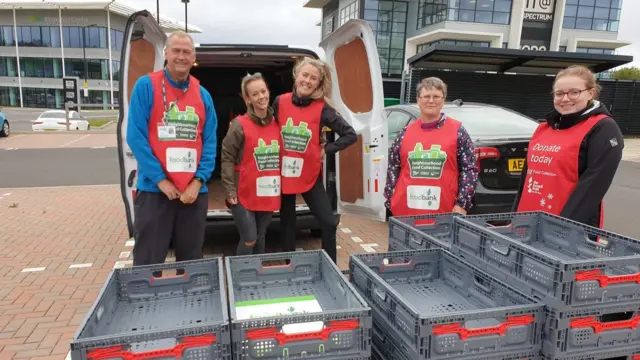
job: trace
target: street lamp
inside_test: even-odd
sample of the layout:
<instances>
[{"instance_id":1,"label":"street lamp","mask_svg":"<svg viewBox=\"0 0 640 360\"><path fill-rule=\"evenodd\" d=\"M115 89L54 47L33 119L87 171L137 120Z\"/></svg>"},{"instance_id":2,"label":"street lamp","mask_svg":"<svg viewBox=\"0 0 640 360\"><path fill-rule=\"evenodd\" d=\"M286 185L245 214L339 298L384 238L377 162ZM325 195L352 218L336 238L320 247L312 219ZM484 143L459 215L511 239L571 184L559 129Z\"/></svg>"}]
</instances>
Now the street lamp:
<instances>
[{"instance_id":1,"label":"street lamp","mask_svg":"<svg viewBox=\"0 0 640 360\"><path fill-rule=\"evenodd\" d=\"M160 0L157 0L157 21L159 25L160 23L159 11L160 7L159 6Z\"/></svg>"},{"instance_id":2,"label":"street lamp","mask_svg":"<svg viewBox=\"0 0 640 360\"><path fill-rule=\"evenodd\" d=\"M187 19L187 7L190 0L181 0L185 5L185 32L188 32Z\"/></svg>"},{"instance_id":3,"label":"street lamp","mask_svg":"<svg viewBox=\"0 0 640 360\"><path fill-rule=\"evenodd\" d=\"M87 47L86 40L86 35L85 37L86 28L98 26L97 24L90 24L92 25L83 26L82 28L82 32L83 44L82 42L83 48L83 52L84 72L84 83L83 85L87 84L87 80L88 66L86 56L86 45ZM88 97L88 90L87 91L86 97ZM86 86L85 89L88 89Z\"/></svg>"}]
</instances>

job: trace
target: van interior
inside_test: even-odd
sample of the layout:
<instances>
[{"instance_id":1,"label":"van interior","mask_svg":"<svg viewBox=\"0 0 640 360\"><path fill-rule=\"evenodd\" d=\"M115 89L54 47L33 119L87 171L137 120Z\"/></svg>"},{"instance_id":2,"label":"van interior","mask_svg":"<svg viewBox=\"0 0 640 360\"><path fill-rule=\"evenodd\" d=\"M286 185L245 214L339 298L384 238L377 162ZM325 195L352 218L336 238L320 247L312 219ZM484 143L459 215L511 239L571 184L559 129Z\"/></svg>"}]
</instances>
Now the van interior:
<instances>
[{"instance_id":1,"label":"van interior","mask_svg":"<svg viewBox=\"0 0 640 360\"><path fill-rule=\"evenodd\" d=\"M225 208L221 183L220 165L222 142L228 130L230 121L237 116L245 113L246 106L241 96L241 80L248 73L260 72L267 82L271 95L270 104L278 95L291 91L293 87L293 68L298 58L303 55L316 57L313 53L303 50L296 51L285 46L261 46L242 48L235 45L226 49L220 46L210 46L202 45L197 49L196 62L191 72L210 93L214 101L218 123L217 133L218 137L217 147L216 168L209 183L210 192L209 209L216 209ZM305 203L299 195L297 203Z\"/></svg>"}]
</instances>

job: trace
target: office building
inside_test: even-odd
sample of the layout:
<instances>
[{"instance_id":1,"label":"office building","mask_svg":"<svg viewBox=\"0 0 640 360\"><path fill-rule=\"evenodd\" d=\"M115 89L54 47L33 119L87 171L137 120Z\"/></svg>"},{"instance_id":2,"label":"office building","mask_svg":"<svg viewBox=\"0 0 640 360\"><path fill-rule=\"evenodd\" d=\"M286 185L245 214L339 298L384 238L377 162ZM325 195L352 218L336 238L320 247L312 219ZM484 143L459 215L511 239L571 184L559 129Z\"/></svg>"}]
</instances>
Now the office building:
<instances>
[{"instance_id":1,"label":"office building","mask_svg":"<svg viewBox=\"0 0 640 360\"><path fill-rule=\"evenodd\" d=\"M62 77L78 77L78 87L83 88L86 79L89 97L84 97L84 91L80 91L81 103L104 104L117 104L119 95L119 76L124 32L129 16L139 10L114 1L66 1L44 0L40 2L28 1L5 1L0 3L0 107L13 107L64 108ZM162 17L160 25L167 32L185 29L185 24ZM189 33L202 32L197 27L188 25Z\"/></svg>"},{"instance_id":2,"label":"office building","mask_svg":"<svg viewBox=\"0 0 640 360\"><path fill-rule=\"evenodd\" d=\"M622 0L303 0L304 7L322 8L322 36L326 37L351 18L365 19L370 23L376 35L380 60L385 82L385 91L395 92L407 59L428 49L431 45L442 44L466 47L484 47L529 50L578 52L598 54L614 54L615 50L631 43L618 40L618 32Z\"/></svg>"}]
</instances>

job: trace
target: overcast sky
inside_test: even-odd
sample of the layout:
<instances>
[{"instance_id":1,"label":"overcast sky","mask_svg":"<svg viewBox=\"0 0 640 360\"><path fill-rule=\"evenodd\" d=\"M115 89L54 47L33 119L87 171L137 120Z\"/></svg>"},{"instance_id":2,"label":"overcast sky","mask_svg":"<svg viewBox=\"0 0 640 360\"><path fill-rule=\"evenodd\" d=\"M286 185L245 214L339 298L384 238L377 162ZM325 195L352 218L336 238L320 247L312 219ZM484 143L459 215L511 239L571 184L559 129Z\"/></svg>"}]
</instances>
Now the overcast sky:
<instances>
[{"instance_id":1,"label":"overcast sky","mask_svg":"<svg viewBox=\"0 0 640 360\"><path fill-rule=\"evenodd\" d=\"M196 25L202 29L204 33L193 36L198 43L242 43L265 44L317 46L320 40L320 27L315 25L321 21L321 10L303 8L304 0L191 0L188 7L188 22ZM619 54L634 55L634 65L640 65L640 26L634 15L640 14L640 0L624 0L618 39L636 43L619 49ZM184 22L184 4L179 0L160 0L160 15ZM118 0L138 9L146 8L155 13L156 9L156 0Z\"/></svg>"}]
</instances>

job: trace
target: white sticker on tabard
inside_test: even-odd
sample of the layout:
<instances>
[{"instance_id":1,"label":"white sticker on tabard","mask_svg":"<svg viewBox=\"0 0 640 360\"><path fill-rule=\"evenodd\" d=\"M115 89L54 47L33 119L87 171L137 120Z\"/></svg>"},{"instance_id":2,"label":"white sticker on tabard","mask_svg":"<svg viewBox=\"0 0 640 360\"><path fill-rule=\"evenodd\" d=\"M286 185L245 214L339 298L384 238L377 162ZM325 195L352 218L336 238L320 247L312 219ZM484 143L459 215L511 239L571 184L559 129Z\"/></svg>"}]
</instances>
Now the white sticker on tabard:
<instances>
[{"instance_id":1,"label":"white sticker on tabard","mask_svg":"<svg viewBox=\"0 0 640 360\"><path fill-rule=\"evenodd\" d=\"M158 136L159 140L172 140L176 139L176 131L175 126L167 126L159 125L158 128Z\"/></svg>"},{"instance_id":2,"label":"white sticker on tabard","mask_svg":"<svg viewBox=\"0 0 640 360\"><path fill-rule=\"evenodd\" d=\"M283 156L282 161L282 166L281 175L285 177L300 177L303 168L303 164L304 160L300 158L285 156Z\"/></svg>"},{"instance_id":3,"label":"white sticker on tabard","mask_svg":"<svg viewBox=\"0 0 640 360\"><path fill-rule=\"evenodd\" d=\"M269 197L280 196L281 191L280 178L279 176L263 176L256 179L257 192L257 196L264 197Z\"/></svg>"},{"instance_id":4,"label":"white sticker on tabard","mask_svg":"<svg viewBox=\"0 0 640 360\"><path fill-rule=\"evenodd\" d=\"M413 185L411 186L407 186L407 204L408 208L420 210L437 210L440 208L441 192L441 188L433 186L421 186Z\"/></svg>"},{"instance_id":5,"label":"white sticker on tabard","mask_svg":"<svg viewBox=\"0 0 640 360\"><path fill-rule=\"evenodd\" d=\"M195 173L197 169L196 161L197 157L197 150L188 148L168 148L166 151L166 164L168 172L180 172Z\"/></svg>"}]
</instances>

